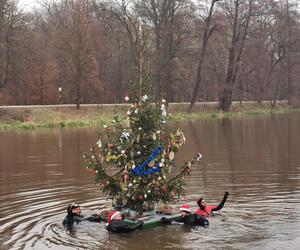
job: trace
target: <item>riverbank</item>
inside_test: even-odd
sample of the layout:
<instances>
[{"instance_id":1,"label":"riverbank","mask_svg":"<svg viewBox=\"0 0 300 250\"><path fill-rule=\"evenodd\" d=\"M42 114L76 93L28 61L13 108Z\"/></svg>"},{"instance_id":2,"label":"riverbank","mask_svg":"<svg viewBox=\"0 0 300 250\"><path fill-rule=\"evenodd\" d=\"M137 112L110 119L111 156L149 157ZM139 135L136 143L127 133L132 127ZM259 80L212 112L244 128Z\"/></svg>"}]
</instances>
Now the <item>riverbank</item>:
<instances>
[{"instance_id":1,"label":"riverbank","mask_svg":"<svg viewBox=\"0 0 300 250\"><path fill-rule=\"evenodd\" d=\"M79 127L93 127L111 123L114 113L125 114L128 108L128 104L104 104L102 105L82 105L80 109L76 109L74 105L67 105L11 106L6 107L0 106L0 130L24 130L40 128ZM168 111L170 114L170 121L177 121L201 119L221 119L225 117L239 117L247 115L255 115L279 113L286 113L295 111L299 111L299 109L293 109L289 107L285 101L277 103L276 107L271 107L270 102L264 102L260 103L254 102L248 102L242 103L236 102L232 104L231 111L226 113L222 112L218 109L218 103L214 102L206 103L196 103L193 113L186 113L189 103L173 103L169 104Z\"/></svg>"}]
</instances>

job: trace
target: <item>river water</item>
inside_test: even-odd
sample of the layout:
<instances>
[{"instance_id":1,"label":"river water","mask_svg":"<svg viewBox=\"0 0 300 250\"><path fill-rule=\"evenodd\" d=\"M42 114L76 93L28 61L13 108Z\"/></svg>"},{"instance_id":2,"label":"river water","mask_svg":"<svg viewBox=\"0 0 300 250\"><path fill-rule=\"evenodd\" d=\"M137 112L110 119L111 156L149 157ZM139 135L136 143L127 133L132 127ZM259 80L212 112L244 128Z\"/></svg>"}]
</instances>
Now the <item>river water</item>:
<instances>
[{"instance_id":1,"label":"river water","mask_svg":"<svg viewBox=\"0 0 300 250\"><path fill-rule=\"evenodd\" d=\"M186 195L182 202L190 204L196 210L196 198L203 196L209 204L217 204L222 199L224 192L228 191L230 195L223 209L210 220L210 227L189 229L180 225L173 225L138 231L127 235L114 235L107 232L103 223L84 222L77 227L75 232L69 235L65 233L61 224L68 204L74 201L82 205L83 214L91 214L107 207L109 203L94 186L83 164L82 155L97 140L95 129L86 129L39 130L19 133L13 132L0 132L0 249L155 249L297 249L300 244L300 135L299 131L300 113L280 115L247 117L240 119L231 119L185 122L180 125L187 138L187 143L176 156L179 164L184 160L192 158L195 152L201 152L204 156L202 161L192 168L192 175L186 178Z\"/></svg>"}]
</instances>

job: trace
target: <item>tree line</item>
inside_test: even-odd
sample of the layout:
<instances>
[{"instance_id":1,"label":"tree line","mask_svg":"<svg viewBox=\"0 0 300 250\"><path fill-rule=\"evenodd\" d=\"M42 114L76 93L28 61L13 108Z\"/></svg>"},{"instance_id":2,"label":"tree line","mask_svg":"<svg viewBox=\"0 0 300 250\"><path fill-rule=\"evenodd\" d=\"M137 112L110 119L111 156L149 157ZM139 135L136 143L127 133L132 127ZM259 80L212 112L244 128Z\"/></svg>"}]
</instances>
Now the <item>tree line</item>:
<instances>
[{"instance_id":1,"label":"tree line","mask_svg":"<svg viewBox=\"0 0 300 250\"><path fill-rule=\"evenodd\" d=\"M29 12L21 10L14 0L1 0L0 5L0 105L76 103L79 109L81 103L121 103L134 82L141 88L146 81L150 84L156 99L166 98L168 102L190 102L190 112L197 101L219 101L221 110L228 111L232 102L252 100L259 101L268 100L275 106L278 100L287 99L290 105L299 105L300 86L297 80L300 76L300 12L296 0L132 0L65 0L41 2L39 7Z\"/></svg>"}]
</instances>

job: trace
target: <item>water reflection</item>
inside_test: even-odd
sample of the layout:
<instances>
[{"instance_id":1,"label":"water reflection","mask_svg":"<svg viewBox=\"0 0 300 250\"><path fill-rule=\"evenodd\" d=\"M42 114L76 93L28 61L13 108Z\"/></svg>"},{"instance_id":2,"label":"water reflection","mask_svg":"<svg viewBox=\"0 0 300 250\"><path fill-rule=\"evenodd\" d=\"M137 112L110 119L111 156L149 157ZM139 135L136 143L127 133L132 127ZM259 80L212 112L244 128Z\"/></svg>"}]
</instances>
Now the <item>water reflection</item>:
<instances>
[{"instance_id":1,"label":"water reflection","mask_svg":"<svg viewBox=\"0 0 300 250\"><path fill-rule=\"evenodd\" d=\"M138 249L142 246L146 249L225 249L296 249L300 241L300 157L299 113L263 117L251 117L240 119L225 119L218 121L207 121L187 122L181 125L188 142L176 157L178 165L193 156L194 152L201 152L204 156L203 161L194 167L191 176L187 178L187 193L184 202L188 202L196 208L195 200L200 196L204 196L211 203L219 203L225 190L231 192L228 201L221 213L210 219L210 226L207 230L202 228L190 229L175 225L137 232L124 236L107 234L103 224L83 223L74 234L68 235L63 231L61 223L68 203L75 201L82 204L83 212L88 214L106 207L108 203L95 187L83 166L82 155L95 140L96 131L89 129L41 130L23 133L6 132L0 134L0 242L3 249Z\"/></svg>"}]
</instances>

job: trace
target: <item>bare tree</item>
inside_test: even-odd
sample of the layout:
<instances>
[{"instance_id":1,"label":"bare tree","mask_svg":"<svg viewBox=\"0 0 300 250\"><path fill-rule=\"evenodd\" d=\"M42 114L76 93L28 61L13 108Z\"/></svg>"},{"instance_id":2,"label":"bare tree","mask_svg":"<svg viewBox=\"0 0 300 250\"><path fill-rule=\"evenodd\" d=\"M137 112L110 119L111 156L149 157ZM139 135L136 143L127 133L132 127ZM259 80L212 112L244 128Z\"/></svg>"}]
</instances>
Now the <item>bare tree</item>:
<instances>
[{"instance_id":1,"label":"bare tree","mask_svg":"<svg viewBox=\"0 0 300 250\"><path fill-rule=\"evenodd\" d=\"M220 108L224 111L229 111L230 106L232 102L232 97L236 81L240 67L240 65L245 47L245 44L248 33L251 18L254 14L254 10L255 0L249 0L245 1L241 0L228 0L221 4L225 12L228 17L230 25L230 29L231 42L229 47L227 64L226 69L226 74L225 78L224 87L220 96Z\"/></svg>"},{"instance_id":2,"label":"bare tree","mask_svg":"<svg viewBox=\"0 0 300 250\"><path fill-rule=\"evenodd\" d=\"M196 101L200 85L201 85L202 81L202 70L206 54L209 39L212 33L216 27L216 25L211 25L212 18L214 7L214 6L219 0L212 0L210 6L208 14L206 19L205 20L204 33L202 39L202 45L201 47L199 59L197 71L197 76L190 105L187 112L191 112L194 105Z\"/></svg>"},{"instance_id":3,"label":"bare tree","mask_svg":"<svg viewBox=\"0 0 300 250\"><path fill-rule=\"evenodd\" d=\"M14 54L17 49L15 45L15 41L17 28L21 20L20 12L18 11L16 6L14 2L6 0L7 1L1 1L0 8L0 90L7 85L9 80L10 74L13 70L13 60L15 60Z\"/></svg>"},{"instance_id":4,"label":"bare tree","mask_svg":"<svg viewBox=\"0 0 300 250\"><path fill-rule=\"evenodd\" d=\"M133 3L129 1L123 0L118 1L114 1L114 4L110 8L111 13L117 18L126 31L127 36L129 40L130 47L132 54L136 67L138 77L139 87L139 94L141 97L142 91L142 87L145 75L146 75L145 68L145 52L147 44L147 27L144 21L138 16Z\"/></svg>"},{"instance_id":5,"label":"bare tree","mask_svg":"<svg viewBox=\"0 0 300 250\"><path fill-rule=\"evenodd\" d=\"M52 29L54 42L62 62L64 62L72 71L71 80L75 88L76 104L76 108L80 108L82 93L83 81L86 76L90 73L93 62L92 55L93 57L93 48L91 45L91 16L92 18L91 6L92 6L90 1L70 1L64 0L58 5L54 3L54 4L46 6L47 7L47 11L51 17L53 22Z\"/></svg>"},{"instance_id":6,"label":"bare tree","mask_svg":"<svg viewBox=\"0 0 300 250\"><path fill-rule=\"evenodd\" d=\"M290 105L294 105L298 103L297 98L298 100L297 93L297 88L294 80L292 76L295 65L295 63L293 63L293 51L295 47L294 45L296 44L297 40L299 40L296 35L297 33L297 27L296 23L297 17L297 11L296 11L298 7L296 4L289 0L285 0L284 6L286 11L285 14L285 23L284 27L287 34L286 38L288 44L286 52L287 59L286 64L287 84L287 88L288 102Z\"/></svg>"},{"instance_id":7,"label":"bare tree","mask_svg":"<svg viewBox=\"0 0 300 250\"><path fill-rule=\"evenodd\" d=\"M300 62L299 58L300 50L300 14L296 0L205 0L198 1L184 0L85 0L74 0L44 1L41 9L26 13L18 10L15 0L1 0L0 8L0 104L42 104L58 102L58 87L63 87L63 102L75 102L78 108L82 102L121 102L124 95L128 93L131 81L138 83L138 96L143 93L145 79L149 79L157 98L164 97L169 101L191 101L190 110L198 99L205 101L219 101L221 110L228 111L233 100L271 100L274 106L279 99L288 99L290 104L298 103L300 90L298 82Z\"/></svg>"},{"instance_id":8,"label":"bare tree","mask_svg":"<svg viewBox=\"0 0 300 250\"><path fill-rule=\"evenodd\" d=\"M174 92L173 94L176 71L176 64L174 61L178 60L178 51L182 44L184 37L188 34L185 34L186 28L185 19L181 17L184 16L188 20L189 10L191 7L189 2L185 0L164 0L160 1L156 0L149 0L145 1L138 1L138 7L140 15L147 20L153 28L152 32L154 37L154 51L152 56L153 58L153 76L155 80L157 97L165 96L169 101L173 101Z\"/></svg>"}]
</instances>

